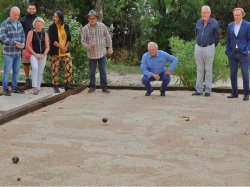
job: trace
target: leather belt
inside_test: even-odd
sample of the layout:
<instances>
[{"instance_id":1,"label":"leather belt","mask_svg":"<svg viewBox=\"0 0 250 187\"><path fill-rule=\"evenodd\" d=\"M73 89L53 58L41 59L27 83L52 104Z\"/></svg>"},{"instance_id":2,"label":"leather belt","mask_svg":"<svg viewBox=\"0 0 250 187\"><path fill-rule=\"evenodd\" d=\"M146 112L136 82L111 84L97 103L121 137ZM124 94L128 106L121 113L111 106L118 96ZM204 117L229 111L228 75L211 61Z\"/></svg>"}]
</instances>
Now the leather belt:
<instances>
[{"instance_id":1,"label":"leather belt","mask_svg":"<svg viewBox=\"0 0 250 187\"><path fill-rule=\"evenodd\" d=\"M213 43L209 44L203 45L196 44L201 47L205 47L213 45Z\"/></svg>"},{"instance_id":2,"label":"leather belt","mask_svg":"<svg viewBox=\"0 0 250 187\"><path fill-rule=\"evenodd\" d=\"M235 48L234 51L236 53L240 52L240 49L239 48Z\"/></svg>"}]
</instances>

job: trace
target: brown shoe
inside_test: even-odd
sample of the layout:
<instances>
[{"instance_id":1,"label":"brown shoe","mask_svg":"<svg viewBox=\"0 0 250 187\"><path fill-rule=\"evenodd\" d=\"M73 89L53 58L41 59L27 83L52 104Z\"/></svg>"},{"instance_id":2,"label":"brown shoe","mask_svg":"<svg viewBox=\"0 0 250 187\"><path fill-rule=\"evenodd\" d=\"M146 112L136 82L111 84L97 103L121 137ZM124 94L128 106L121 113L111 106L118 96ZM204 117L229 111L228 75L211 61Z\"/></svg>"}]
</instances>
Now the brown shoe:
<instances>
[{"instance_id":1,"label":"brown shoe","mask_svg":"<svg viewBox=\"0 0 250 187\"><path fill-rule=\"evenodd\" d=\"M95 88L91 87L90 89L89 87L88 93L93 93L95 90Z\"/></svg>"},{"instance_id":2,"label":"brown shoe","mask_svg":"<svg viewBox=\"0 0 250 187\"><path fill-rule=\"evenodd\" d=\"M102 88L102 92L105 93L110 93L110 91L107 87L103 87L105 88Z\"/></svg>"},{"instance_id":3,"label":"brown shoe","mask_svg":"<svg viewBox=\"0 0 250 187\"><path fill-rule=\"evenodd\" d=\"M11 96L11 92L7 89L8 90L3 90L3 95L6 96Z\"/></svg>"}]
</instances>

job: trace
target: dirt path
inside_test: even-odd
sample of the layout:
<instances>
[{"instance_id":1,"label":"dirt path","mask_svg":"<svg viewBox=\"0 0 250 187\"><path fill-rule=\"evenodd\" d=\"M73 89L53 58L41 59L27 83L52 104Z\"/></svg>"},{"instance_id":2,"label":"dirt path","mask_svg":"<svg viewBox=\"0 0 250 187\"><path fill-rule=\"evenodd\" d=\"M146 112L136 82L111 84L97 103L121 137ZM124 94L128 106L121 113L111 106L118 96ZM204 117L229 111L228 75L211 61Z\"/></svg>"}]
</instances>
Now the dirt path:
<instances>
[{"instance_id":1,"label":"dirt path","mask_svg":"<svg viewBox=\"0 0 250 187\"><path fill-rule=\"evenodd\" d=\"M0 127L0 185L35 185L103 185L107 186L130 185L204 185L250 185L250 117L249 113L250 103L242 101L242 97L232 100L226 99L226 95L213 93L211 97L192 97L189 91L168 91L166 97L160 97L156 90L151 97L144 97L144 91L112 90L111 95L105 95L98 89L95 93L89 94L85 91L77 95L72 96L60 102L24 116ZM11 157L18 154L20 160L18 164L12 164ZM103 116L108 118L107 125L102 122Z\"/></svg>"}]
</instances>

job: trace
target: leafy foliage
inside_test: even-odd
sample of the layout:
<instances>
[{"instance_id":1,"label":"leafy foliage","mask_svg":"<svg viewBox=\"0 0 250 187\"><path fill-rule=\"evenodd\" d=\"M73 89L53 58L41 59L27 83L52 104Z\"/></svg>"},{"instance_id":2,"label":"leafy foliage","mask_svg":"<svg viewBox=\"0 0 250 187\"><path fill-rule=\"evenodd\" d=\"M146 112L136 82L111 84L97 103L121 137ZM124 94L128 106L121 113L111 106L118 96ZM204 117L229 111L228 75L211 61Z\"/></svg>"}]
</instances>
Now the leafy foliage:
<instances>
[{"instance_id":1,"label":"leafy foliage","mask_svg":"<svg viewBox=\"0 0 250 187\"><path fill-rule=\"evenodd\" d=\"M229 23L233 21L233 12L232 14L233 9L237 7L241 7L245 10L246 14L246 16L244 19L248 20L249 22L250 18L250 1L248 0L218 0L205 0L206 4L210 6L211 7L212 15L215 18L219 21L222 33L223 38L225 35L226 28Z\"/></svg>"},{"instance_id":2,"label":"leafy foliage","mask_svg":"<svg viewBox=\"0 0 250 187\"><path fill-rule=\"evenodd\" d=\"M194 54L194 50L195 42L191 41L185 41L181 39L178 37L171 37L170 40L170 45L174 56L178 57L179 61L179 62L176 68L175 67L174 75L177 75L179 78L179 84L185 86L190 87L194 87L196 82L196 66ZM225 54L225 47L220 44L216 47L214 62L213 67L213 81L214 83L220 80L225 81L229 78L229 69L227 65L227 58Z\"/></svg>"},{"instance_id":3,"label":"leafy foliage","mask_svg":"<svg viewBox=\"0 0 250 187\"><path fill-rule=\"evenodd\" d=\"M185 86L189 87L193 87L195 85L196 81L196 67L194 53L194 42L189 42L191 41L186 42L178 37L172 37L168 40L170 40L170 45L174 56L176 56L178 58L179 62L177 66L174 71L174 75L178 76L179 80L179 84Z\"/></svg>"}]
</instances>

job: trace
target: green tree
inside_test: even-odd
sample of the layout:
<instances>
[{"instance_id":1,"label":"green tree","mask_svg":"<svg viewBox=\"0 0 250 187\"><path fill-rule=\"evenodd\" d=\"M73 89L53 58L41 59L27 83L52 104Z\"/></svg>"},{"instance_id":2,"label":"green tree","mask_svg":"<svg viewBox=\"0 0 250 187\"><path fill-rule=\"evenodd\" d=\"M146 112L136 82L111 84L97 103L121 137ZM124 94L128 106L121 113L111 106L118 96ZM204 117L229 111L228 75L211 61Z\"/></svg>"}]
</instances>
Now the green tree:
<instances>
[{"instance_id":1,"label":"green tree","mask_svg":"<svg viewBox=\"0 0 250 187\"><path fill-rule=\"evenodd\" d=\"M245 10L246 14L246 15L245 19L249 21L250 19L250 1L248 0L229 0L231 1L225 0L205 0L205 3L211 7L212 15L215 18L219 21L221 30L222 37L225 37L227 25L234 20L232 10L237 7L241 7Z\"/></svg>"},{"instance_id":2,"label":"green tree","mask_svg":"<svg viewBox=\"0 0 250 187\"><path fill-rule=\"evenodd\" d=\"M26 13L25 7L24 5L24 1L20 0L19 1L17 0L3 0L5 1L0 1L0 22L3 22L8 16L9 18L9 12L11 8L11 7L16 6L18 6L20 8L21 12L21 14Z\"/></svg>"}]
</instances>

